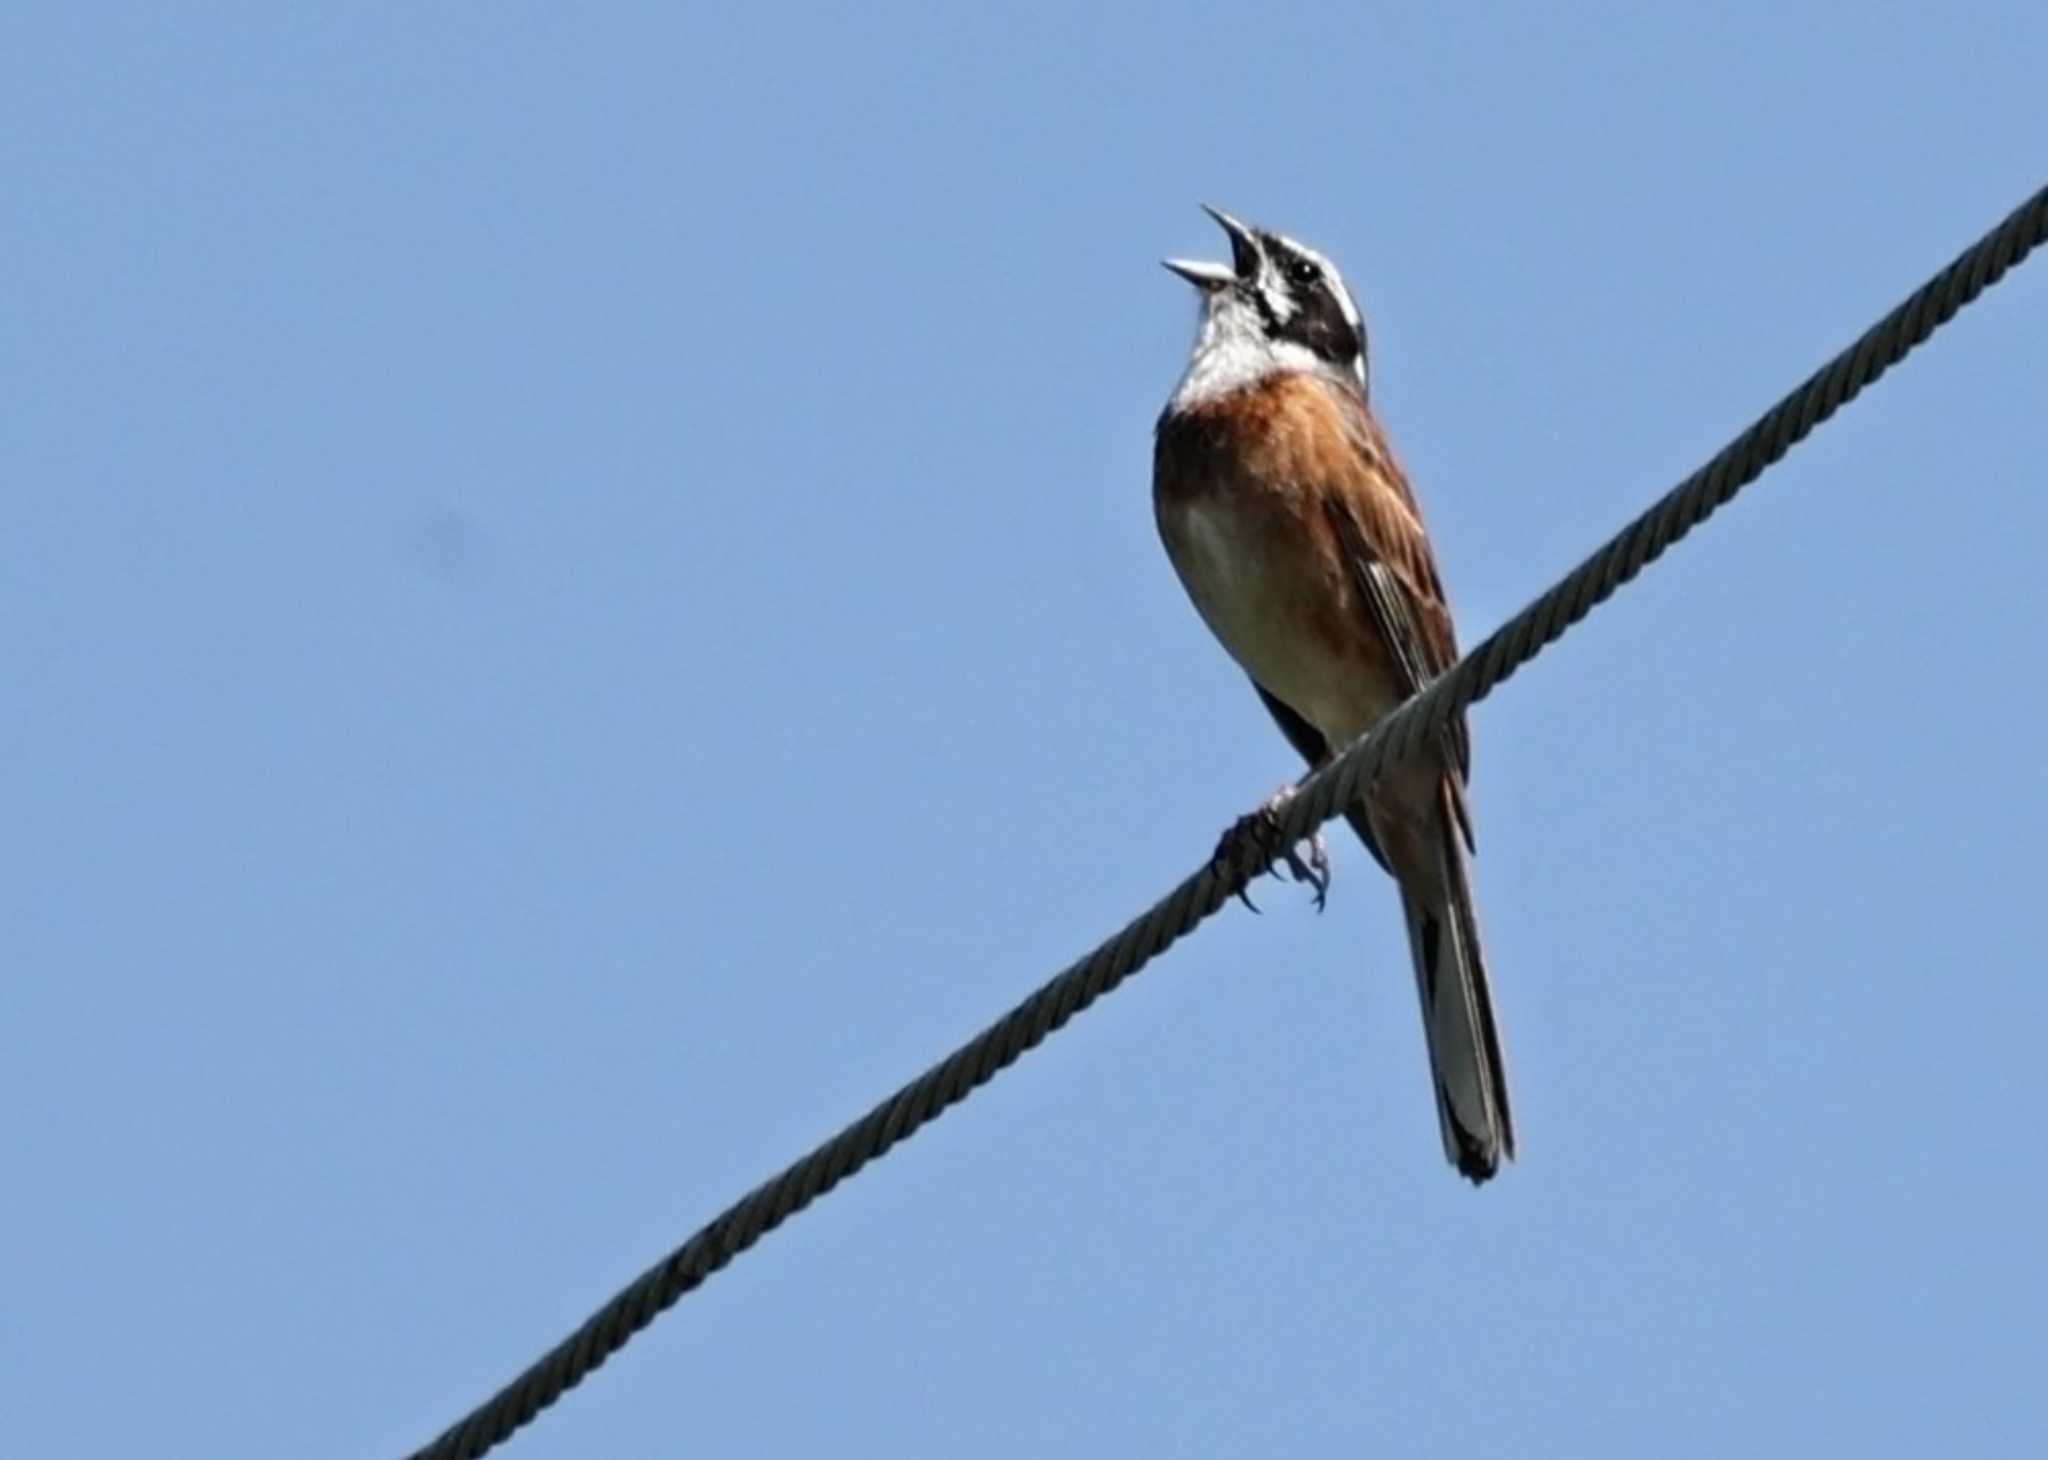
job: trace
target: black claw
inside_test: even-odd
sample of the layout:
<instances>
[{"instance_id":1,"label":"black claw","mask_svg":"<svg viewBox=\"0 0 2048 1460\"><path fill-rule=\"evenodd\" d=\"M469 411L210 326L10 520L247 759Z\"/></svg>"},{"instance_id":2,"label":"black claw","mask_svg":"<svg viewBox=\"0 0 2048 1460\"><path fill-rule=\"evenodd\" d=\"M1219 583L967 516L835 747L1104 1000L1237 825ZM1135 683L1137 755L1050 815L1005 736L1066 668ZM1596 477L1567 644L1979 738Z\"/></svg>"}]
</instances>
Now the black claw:
<instances>
[{"instance_id":1,"label":"black claw","mask_svg":"<svg viewBox=\"0 0 2048 1460\"><path fill-rule=\"evenodd\" d=\"M1309 854L1305 859L1296 848L1288 848L1282 855L1291 876L1298 882L1310 885L1314 891L1314 906L1319 913L1325 909L1331 879L1327 853L1319 838L1313 836L1309 841Z\"/></svg>"},{"instance_id":2,"label":"black claw","mask_svg":"<svg viewBox=\"0 0 2048 1460\"><path fill-rule=\"evenodd\" d=\"M1260 875L1277 874L1277 865L1284 865L1295 882L1309 884L1314 890L1314 906L1319 913L1325 908L1331 879L1326 849L1319 835L1308 837L1309 854L1305 860L1296 845L1282 845L1278 812L1289 792L1285 790L1260 810L1241 818L1220 838L1212 861L1226 871L1245 876L1247 883ZM1255 914L1262 912L1243 887L1234 894Z\"/></svg>"}]
</instances>

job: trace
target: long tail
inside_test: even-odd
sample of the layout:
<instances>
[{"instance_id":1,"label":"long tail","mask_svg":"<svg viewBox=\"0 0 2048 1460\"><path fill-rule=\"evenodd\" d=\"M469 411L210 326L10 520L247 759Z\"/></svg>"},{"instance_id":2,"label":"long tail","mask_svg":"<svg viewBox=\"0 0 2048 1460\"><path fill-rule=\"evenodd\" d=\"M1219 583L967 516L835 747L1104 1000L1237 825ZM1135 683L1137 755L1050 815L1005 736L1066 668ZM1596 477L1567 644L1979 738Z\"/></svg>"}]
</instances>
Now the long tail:
<instances>
[{"instance_id":1,"label":"long tail","mask_svg":"<svg viewBox=\"0 0 2048 1460\"><path fill-rule=\"evenodd\" d=\"M1478 1185L1496 1174L1502 1159L1515 1155L1503 1055L1477 930L1466 858L1449 806L1440 801L1422 853L1425 865L1401 880L1402 899L1420 993L1429 1058L1447 1156L1460 1173Z\"/></svg>"}]
</instances>

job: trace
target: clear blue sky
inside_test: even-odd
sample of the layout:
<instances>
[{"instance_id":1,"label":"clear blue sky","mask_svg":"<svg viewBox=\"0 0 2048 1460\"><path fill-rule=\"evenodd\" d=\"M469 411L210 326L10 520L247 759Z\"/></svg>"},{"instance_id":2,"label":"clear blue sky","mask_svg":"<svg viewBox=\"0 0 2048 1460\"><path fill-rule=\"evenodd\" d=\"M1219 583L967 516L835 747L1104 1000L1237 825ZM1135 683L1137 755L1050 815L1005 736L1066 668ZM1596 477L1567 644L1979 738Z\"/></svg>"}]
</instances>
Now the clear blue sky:
<instances>
[{"instance_id":1,"label":"clear blue sky","mask_svg":"<svg viewBox=\"0 0 2048 1460\"><path fill-rule=\"evenodd\" d=\"M428 1440L725 1203L937 1057L1166 888L1296 763L1180 593L1150 518L1149 429L1191 338L1193 297L1155 261L1220 247L1200 199L1298 234L1340 261L1372 320L1378 402L1422 493L1469 643L1710 452L2043 181L2043 7L1743 7L1719 16L1400 6L770 10L702 5L186 6L23 4L0 21L0 677L0 1164L0 1404L11 1455L390 1456ZM1327 916L1271 883L986 1090L743 1258L512 1443L507 1455L1972 1454L2045 1444L2041 969L2048 261L2032 263L1475 716L1478 884L1508 1038L1524 1159L1477 1193L1443 1164L1394 896L1348 840Z\"/></svg>"}]
</instances>

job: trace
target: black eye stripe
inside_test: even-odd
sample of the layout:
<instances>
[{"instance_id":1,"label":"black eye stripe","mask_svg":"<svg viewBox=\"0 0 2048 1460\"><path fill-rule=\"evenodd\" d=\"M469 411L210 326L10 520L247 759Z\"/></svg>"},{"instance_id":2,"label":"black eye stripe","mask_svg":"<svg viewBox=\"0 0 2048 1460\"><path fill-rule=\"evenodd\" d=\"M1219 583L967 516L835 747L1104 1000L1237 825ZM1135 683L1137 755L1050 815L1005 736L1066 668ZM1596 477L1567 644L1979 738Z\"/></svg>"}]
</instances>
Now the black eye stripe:
<instances>
[{"instance_id":1,"label":"black eye stripe","mask_svg":"<svg viewBox=\"0 0 2048 1460\"><path fill-rule=\"evenodd\" d=\"M1269 271L1268 278L1278 282L1293 308L1283 319L1262 287L1243 290L1254 302L1267 336L1301 346L1319 359L1343 369L1358 368L1362 374L1364 344L1362 323L1354 326L1342 297L1342 285L1332 269L1280 236L1262 231L1257 237Z\"/></svg>"},{"instance_id":2,"label":"black eye stripe","mask_svg":"<svg viewBox=\"0 0 2048 1460\"><path fill-rule=\"evenodd\" d=\"M1321 283L1318 275L1314 287L1304 287L1301 281L1291 279L1295 309L1286 319L1278 319L1262 298L1259 306L1269 334L1304 346L1321 359L1346 366L1360 353L1359 337L1333 291Z\"/></svg>"}]
</instances>

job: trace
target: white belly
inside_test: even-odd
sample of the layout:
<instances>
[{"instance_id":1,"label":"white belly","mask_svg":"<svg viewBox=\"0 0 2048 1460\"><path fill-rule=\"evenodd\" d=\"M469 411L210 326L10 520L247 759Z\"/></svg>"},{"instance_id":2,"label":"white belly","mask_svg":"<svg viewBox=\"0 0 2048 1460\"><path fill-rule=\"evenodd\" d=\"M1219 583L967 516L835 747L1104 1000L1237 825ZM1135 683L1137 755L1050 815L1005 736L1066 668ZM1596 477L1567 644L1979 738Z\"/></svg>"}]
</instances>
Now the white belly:
<instances>
[{"instance_id":1,"label":"white belly","mask_svg":"<svg viewBox=\"0 0 2048 1460\"><path fill-rule=\"evenodd\" d=\"M1307 718L1334 745L1360 735L1395 702L1392 690L1361 652L1347 652L1332 639L1325 565L1317 561L1310 545L1239 516L1243 508L1213 495L1162 513L1161 524L1169 555L1201 617L1234 659L1259 685Z\"/></svg>"}]
</instances>

